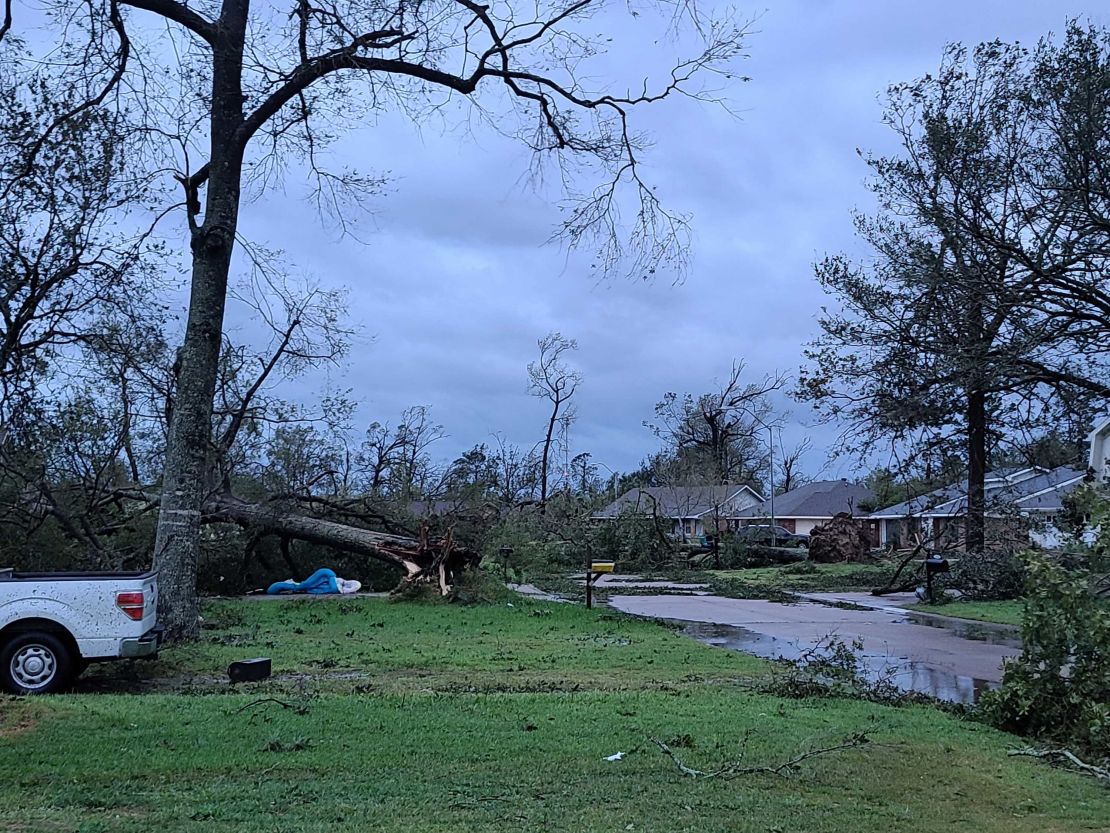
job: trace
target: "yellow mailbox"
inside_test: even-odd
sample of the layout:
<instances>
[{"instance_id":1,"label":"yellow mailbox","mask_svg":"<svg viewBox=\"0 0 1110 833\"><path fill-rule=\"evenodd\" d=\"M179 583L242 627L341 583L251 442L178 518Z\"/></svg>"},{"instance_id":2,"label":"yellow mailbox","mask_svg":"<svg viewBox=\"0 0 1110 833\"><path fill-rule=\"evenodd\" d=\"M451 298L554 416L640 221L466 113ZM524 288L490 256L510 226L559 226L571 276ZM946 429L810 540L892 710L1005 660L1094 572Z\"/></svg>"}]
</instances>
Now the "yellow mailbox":
<instances>
[{"instance_id":1,"label":"yellow mailbox","mask_svg":"<svg viewBox=\"0 0 1110 833\"><path fill-rule=\"evenodd\" d=\"M586 607L591 609L593 600L593 590L594 582L600 579L602 574L612 574L615 569L615 561L591 561L589 567L589 571L586 576L585 586L586 592Z\"/></svg>"}]
</instances>

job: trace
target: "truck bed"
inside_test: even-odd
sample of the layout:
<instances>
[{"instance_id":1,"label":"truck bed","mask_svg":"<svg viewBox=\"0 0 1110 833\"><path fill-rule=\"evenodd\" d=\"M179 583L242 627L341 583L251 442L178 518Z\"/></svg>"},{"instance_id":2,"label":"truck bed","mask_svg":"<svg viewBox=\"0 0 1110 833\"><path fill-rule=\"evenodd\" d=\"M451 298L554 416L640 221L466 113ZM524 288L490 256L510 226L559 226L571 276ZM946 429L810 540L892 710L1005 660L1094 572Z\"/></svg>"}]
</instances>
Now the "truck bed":
<instances>
[{"instance_id":1,"label":"truck bed","mask_svg":"<svg viewBox=\"0 0 1110 833\"><path fill-rule=\"evenodd\" d=\"M0 568L0 582L7 581L29 581L82 580L86 581L109 580L141 580L152 576L156 573L152 570L136 571L83 571L39 572L17 571L10 568Z\"/></svg>"}]
</instances>

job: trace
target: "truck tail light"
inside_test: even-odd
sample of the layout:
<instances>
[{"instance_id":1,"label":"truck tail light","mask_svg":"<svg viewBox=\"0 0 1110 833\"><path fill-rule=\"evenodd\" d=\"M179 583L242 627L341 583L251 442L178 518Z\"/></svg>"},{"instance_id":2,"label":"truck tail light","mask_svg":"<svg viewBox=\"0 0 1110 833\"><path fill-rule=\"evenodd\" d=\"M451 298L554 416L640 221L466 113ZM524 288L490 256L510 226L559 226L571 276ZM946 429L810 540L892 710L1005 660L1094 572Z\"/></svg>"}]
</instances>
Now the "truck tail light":
<instances>
[{"instance_id":1,"label":"truck tail light","mask_svg":"<svg viewBox=\"0 0 1110 833\"><path fill-rule=\"evenodd\" d=\"M121 592L116 594L116 605L127 617L138 622L143 618L145 601L144 596L144 592Z\"/></svg>"}]
</instances>

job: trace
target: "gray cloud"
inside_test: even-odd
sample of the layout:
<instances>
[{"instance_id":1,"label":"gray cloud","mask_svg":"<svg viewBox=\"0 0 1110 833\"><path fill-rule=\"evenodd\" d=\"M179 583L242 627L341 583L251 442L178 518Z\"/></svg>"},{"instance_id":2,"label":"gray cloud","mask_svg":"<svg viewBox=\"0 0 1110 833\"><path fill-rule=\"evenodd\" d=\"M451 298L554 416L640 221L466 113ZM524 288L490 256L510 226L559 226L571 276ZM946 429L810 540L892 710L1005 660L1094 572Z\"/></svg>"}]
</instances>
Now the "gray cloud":
<instances>
[{"instance_id":1,"label":"gray cloud","mask_svg":"<svg viewBox=\"0 0 1110 833\"><path fill-rule=\"evenodd\" d=\"M283 247L293 265L329 284L350 287L350 315L365 332L344 371L297 385L297 397L326 386L351 387L361 402L360 421L393 419L406 404L427 403L452 435L439 450L447 458L498 431L528 446L541 435L543 408L525 395L525 365L535 356L535 339L556 328L581 344L575 360L585 377L574 444L615 470L631 468L656 445L641 424L664 391L703 391L728 370L734 358L744 358L753 375L796 369L824 298L812 275L812 262L828 251L860 252L852 234L850 211L870 205L857 149L890 150L877 97L888 84L935 70L945 43L999 38L1031 42L1076 15L1109 21L1081 3L1003 2L958 3L777 2L760 17L743 70L754 79L729 91L740 120L714 107L678 100L645 113L640 123L656 138L648 172L669 206L693 214L697 241L693 267L682 285L614 280L599 286L588 272L589 258L542 244L559 221L554 188L528 186L528 156L521 146L478 125L466 136L431 122L419 130L400 117L384 116L376 126L355 133L335 146L335 159L368 171L391 172L390 191L376 202L377 214L364 226L365 245L338 236L303 203L275 191L244 210L245 234ZM808 433L817 441L808 467L820 468L834 429L809 425L805 407L782 401L794 413L783 440L789 445ZM621 70L628 51L607 56L606 69ZM850 474L851 463L843 460L825 469L830 476Z\"/></svg>"}]
</instances>

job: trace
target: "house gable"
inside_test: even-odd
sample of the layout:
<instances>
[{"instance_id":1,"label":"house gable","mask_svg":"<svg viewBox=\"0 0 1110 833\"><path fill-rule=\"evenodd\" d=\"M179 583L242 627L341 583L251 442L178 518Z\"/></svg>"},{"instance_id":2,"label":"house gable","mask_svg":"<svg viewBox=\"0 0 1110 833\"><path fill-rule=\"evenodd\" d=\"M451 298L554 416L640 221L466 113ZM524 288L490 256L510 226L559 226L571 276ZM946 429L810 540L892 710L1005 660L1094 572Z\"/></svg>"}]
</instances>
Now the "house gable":
<instances>
[{"instance_id":1,"label":"house gable","mask_svg":"<svg viewBox=\"0 0 1110 833\"><path fill-rule=\"evenodd\" d=\"M1088 437L1090 447L1089 466L1094 473L1095 481L1101 483L1110 482L1110 415L1098 423Z\"/></svg>"}]
</instances>

